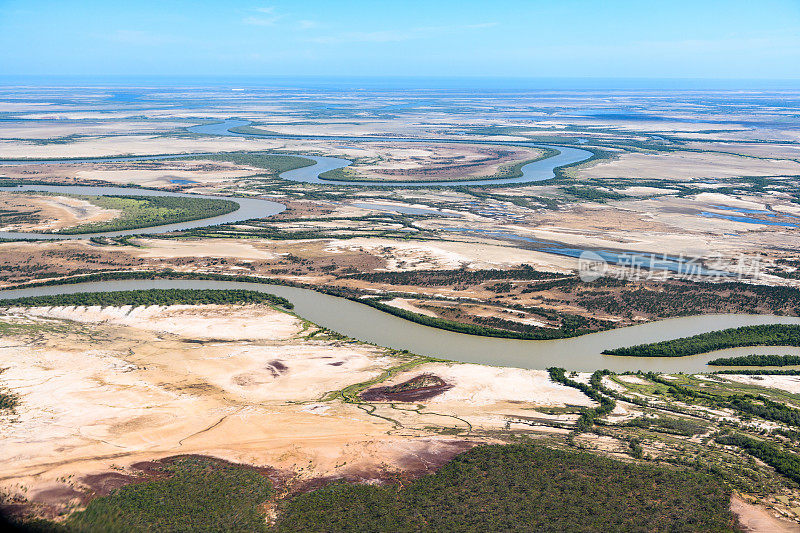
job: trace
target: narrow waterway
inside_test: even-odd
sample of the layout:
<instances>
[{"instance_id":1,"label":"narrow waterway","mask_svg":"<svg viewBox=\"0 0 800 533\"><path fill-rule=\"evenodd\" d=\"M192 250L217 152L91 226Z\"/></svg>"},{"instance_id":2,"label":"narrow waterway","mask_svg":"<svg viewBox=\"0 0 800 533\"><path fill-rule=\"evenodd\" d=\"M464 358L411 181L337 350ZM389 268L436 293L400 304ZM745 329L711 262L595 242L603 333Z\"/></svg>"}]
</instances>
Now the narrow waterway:
<instances>
[{"instance_id":1,"label":"narrow waterway","mask_svg":"<svg viewBox=\"0 0 800 533\"><path fill-rule=\"evenodd\" d=\"M115 196L162 196L228 200L238 203L240 208L227 214L191 221L127 230L69 235L50 233L16 232L0 232L0 238L11 239L58 240L71 239L88 239L94 237L114 237L126 235L156 234L238 222L254 219L265 218L279 213L286 208L283 204L262 199L192 194L157 190L122 187L23 185L16 187L0 187L0 191L16 191L45 192L61 194Z\"/></svg>"},{"instance_id":2,"label":"narrow waterway","mask_svg":"<svg viewBox=\"0 0 800 533\"><path fill-rule=\"evenodd\" d=\"M761 353L800 354L800 349L775 347L731 349L709 354L679 358L638 358L607 356L600 353L606 349L677 338L727 328L770 323L800 324L800 317L761 315L711 315L677 318L596 333L573 338L542 341L505 339L462 334L416 324L353 301L323 294L307 289L266 284L197 280L122 280L0 291L0 300L28 296L157 288L220 289L244 289L270 293L285 297L295 305L296 314L317 324L353 338L383 346L449 360L498 366L543 369L553 366L561 366L569 370L588 371L605 368L615 371L706 372L713 369L705 364L714 357Z\"/></svg>"},{"instance_id":3,"label":"narrow waterway","mask_svg":"<svg viewBox=\"0 0 800 533\"><path fill-rule=\"evenodd\" d=\"M472 185L501 185L526 183L546 180L554 177L554 170L559 167L575 164L592 157L593 153L585 150L562 146L553 146L521 141L517 142L499 141L422 138L359 136L319 136L240 133L230 130L249 125L249 120L230 119L220 123L195 126L188 128L189 132L211 135L270 138L288 138L363 142L370 141L376 142L385 141L421 143L468 144L483 144L516 146L551 149L558 152L553 156L529 163L521 167L521 176L513 178L461 180L377 181L339 181L331 179L321 179L319 174L347 166L350 162L342 159L326 157L313 157L320 167L305 167L314 172L298 172L304 169L299 169L282 173L281 178L309 183L380 187L454 187Z\"/></svg>"}]
</instances>

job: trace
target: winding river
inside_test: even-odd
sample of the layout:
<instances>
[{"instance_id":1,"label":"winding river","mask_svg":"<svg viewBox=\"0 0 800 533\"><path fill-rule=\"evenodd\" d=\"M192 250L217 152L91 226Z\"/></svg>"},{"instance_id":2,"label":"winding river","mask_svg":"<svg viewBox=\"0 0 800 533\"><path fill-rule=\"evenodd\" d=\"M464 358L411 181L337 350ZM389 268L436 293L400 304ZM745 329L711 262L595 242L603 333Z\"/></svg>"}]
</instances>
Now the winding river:
<instances>
[{"instance_id":1,"label":"winding river","mask_svg":"<svg viewBox=\"0 0 800 533\"><path fill-rule=\"evenodd\" d=\"M301 155L302 157L313 160L313 165L283 172L280 177L287 180L314 184L381 187L456 187L468 185L496 185L528 183L546 180L553 177L555 168L575 164L593 156L590 151L568 147L545 145L528 142L518 142L421 138L353 136L289 136L235 132L230 129L250 125L248 120L230 119L220 123L189 127L188 131L199 134L222 136L252 137L278 139L283 138L350 141L358 142L373 141L390 141L424 143L457 143L519 146L535 148L547 148L557 151L556 155L529 163L521 167L522 175L516 178L464 180L458 181L357 181L353 182L321 179L320 175L326 172L343 168L351 164L350 160L326 156ZM208 155L207 153L189 153L151 156L125 156L108 158L4 160L0 161L1 165L90 163L159 160ZM287 155L278 152L271 155Z\"/></svg>"},{"instance_id":2,"label":"winding river","mask_svg":"<svg viewBox=\"0 0 800 533\"><path fill-rule=\"evenodd\" d=\"M0 191L25 191L83 195L118 196L168 196L230 200L239 204L239 209L226 214L198 220L134 229L116 231L70 235L26 232L0 232L0 238L15 239L50 240L79 239L88 239L94 237L113 237L127 235L156 234L238 222L272 216L286 209L285 205L263 199L191 194L148 189L120 187L67 186L26 185L15 187L0 187Z\"/></svg>"},{"instance_id":3,"label":"winding river","mask_svg":"<svg viewBox=\"0 0 800 533\"><path fill-rule=\"evenodd\" d=\"M230 213L210 218L138 229L70 235L24 232L0 232L0 238L43 240L66 239L88 239L94 237L112 237L128 235L155 234L244 221L272 216L284 210L284 205L263 199L214 196L120 187L102 187L26 185L17 187L0 187L0 191L39 191L65 194L98 195L179 196L185 197L232 200L239 204L239 209ZM563 147L547 147L557 150L559 154L522 166L522 177L494 180L395 182L340 182L319 179L322 173L345 167L352 162L335 157L303 155L315 164L280 173L280 178L300 182L324 184L341 184L363 186L453 186L495 184L510 184L540 181L554 177L554 168L582 161L593 155L588 151ZM199 157L208 153L180 154L98 158L37 160L0 160L0 165L92 163L174 159L195 155ZM250 124L247 120L230 119L220 123L194 126L189 128L190 132L211 135L277 138L281 136L237 133L229 130ZM395 137L391 138L359 137L302 137L306 138L363 141L390 140L414 142L467 142L463 141ZM487 144L504 144L537 147L534 143L497 143L486 141L468 141Z\"/></svg>"},{"instance_id":4,"label":"winding river","mask_svg":"<svg viewBox=\"0 0 800 533\"><path fill-rule=\"evenodd\" d=\"M541 181L554 177L554 168L575 164L590 158L593 154L589 151L570 147L546 145L521 141L498 141L392 137L359 136L287 135L270 134L240 133L230 130L249 125L249 120L229 119L220 123L194 126L187 129L193 133L212 135L269 138L278 139L282 138L365 142L369 141L376 142L385 141L423 143L485 144L554 149L558 154L521 166L522 175L515 178L462 180L458 181L439 181L435 180L415 181L341 181L319 178L320 174L347 166L352 162L342 159L330 157L304 156L316 160L316 165L282 173L280 177L290 180L317 184L386 187L452 187L472 185L494 185L517 184Z\"/></svg>"},{"instance_id":5,"label":"winding river","mask_svg":"<svg viewBox=\"0 0 800 533\"><path fill-rule=\"evenodd\" d=\"M676 338L725 328L772 323L800 324L800 317L757 315L712 315L678 318L591 334L575 338L543 341L527 341L475 336L441 330L410 322L359 303L305 289L268 284L197 280L125 280L8 290L0 290L0 300L18 297L99 291L131 290L153 288L245 289L276 294L291 300L299 316L353 338L383 346L449 360L490 365L542 369L556 365L572 370L589 371L604 368L616 371L639 370L669 372L689 372L708 371L707 361L715 357L762 353L783 353L800 355L800 348L738 348L685 358L626 358L601 355L605 349ZM192 221L138 229L90 234L70 235L15 232L0 232L0 238L33 239L85 239L96 236L113 236L162 233L268 217L284 210L284 205L263 199L210 196L136 188L28 185L0 190L53 192L62 194L168 196L227 199L239 203L239 209L225 215ZM505 179L452 182L338 182L342 184L368 186L453 186L534 182L551 178L555 168L585 160L593 154L588 151L564 147L549 147L560 151L557 155L522 166L522 177ZM349 161L333 157L305 156L316 161L313 165L281 173L283 179L312 183L333 184L338 183L318 178L321 173L349 165ZM192 154L61 160L4 160L0 164L16 164L136 161L185 157ZM229 131L250 122L238 120L229 120L222 123L192 127L190 131L203 134L277 138L282 136L242 134ZM371 137L309 137L305 138L363 141L396 140L410 142L460 142L481 143L481 141L445 141L438 139L379 138ZM537 147L542 145L520 142L499 143L486 141L486 143Z\"/></svg>"},{"instance_id":6,"label":"winding river","mask_svg":"<svg viewBox=\"0 0 800 533\"><path fill-rule=\"evenodd\" d=\"M638 358L607 356L600 354L605 349L664 340L726 328L769 323L800 324L800 317L783 317L764 315L711 315L677 318L596 333L573 338L542 341L518 340L476 336L442 330L410 322L359 303L306 289L278 285L238 282L198 280L119 280L8 290L0 290L0 299L82 292L96 292L155 288L218 289L244 289L270 293L285 297L295 305L296 314L317 324L353 338L383 346L449 360L498 366L544 369L551 366L561 366L570 370L591 371L602 368L618 371L636 370L670 372L699 372L711 370L705 363L714 357L760 353L788 353L800 355L800 349L770 347L729 349L710 354L679 358Z\"/></svg>"}]
</instances>

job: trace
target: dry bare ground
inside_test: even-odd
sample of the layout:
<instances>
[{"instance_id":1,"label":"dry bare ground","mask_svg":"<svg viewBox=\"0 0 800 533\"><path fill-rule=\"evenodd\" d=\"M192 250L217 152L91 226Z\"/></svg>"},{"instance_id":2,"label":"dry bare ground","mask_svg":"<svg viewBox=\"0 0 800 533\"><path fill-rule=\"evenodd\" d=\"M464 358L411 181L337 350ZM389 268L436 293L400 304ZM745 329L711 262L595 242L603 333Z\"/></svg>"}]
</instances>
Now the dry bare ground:
<instances>
[{"instance_id":1,"label":"dry bare ground","mask_svg":"<svg viewBox=\"0 0 800 533\"><path fill-rule=\"evenodd\" d=\"M532 406L587 405L587 400L579 391L549 382L546 372L432 362L397 375L389 384L425 372L438 374L452 387L442 396L400 409L376 403L376 412L385 418L372 416L355 404L333 398L327 393L378 377L385 370L404 361L378 347L330 338L304 338L316 329L288 313L265 306L178 306L167 307L11 309L2 319L6 323L26 325L27 330L5 335L0 346L4 370L0 382L21 398L15 414L6 416L0 427L4 460L0 465L0 487L8 495L56 510L84 500L83 491L93 490L89 477L177 454L204 454L238 462L274 467L301 479L324 477L375 478L393 470L426 471L476 443L493 441L488 431L502 429L509 417L531 413ZM438 429L456 428L457 435L447 436Z\"/></svg>"}]
</instances>

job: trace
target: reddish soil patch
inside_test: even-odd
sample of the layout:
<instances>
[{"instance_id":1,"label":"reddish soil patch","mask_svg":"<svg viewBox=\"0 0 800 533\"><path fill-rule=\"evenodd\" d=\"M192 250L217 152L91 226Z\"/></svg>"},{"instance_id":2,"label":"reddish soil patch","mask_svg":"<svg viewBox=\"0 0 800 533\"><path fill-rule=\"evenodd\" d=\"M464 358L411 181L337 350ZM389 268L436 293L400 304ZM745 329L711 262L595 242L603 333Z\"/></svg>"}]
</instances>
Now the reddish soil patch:
<instances>
[{"instance_id":1,"label":"reddish soil patch","mask_svg":"<svg viewBox=\"0 0 800 533\"><path fill-rule=\"evenodd\" d=\"M362 392L359 396L366 401L386 401L413 402L430 399L454 387L435 374L424 373L397 385L370 388Z\"/></svg>"},{"instance_id":2,"label":"reddish soil patch","mask_svg":"<svg viewBox=\"0 0 800 533\"><path fill-rule=\"evenodd\" d=\"M315 490L334 482L371 483L396 483L402 485L424 475L432 473L458 455L481 443L476 441L432 439L421 449L409 454L400 461L397 470L389 468L354 470L340 476L325 476L298 482L294 473L274 468L237 463L209 456L194 454L172 456L158 460L134 463L124 472L115 471L89 475L79 479L79 488L65 485L39 492L26 501L8 502L0 506L0 532L6 517L16 519L43 518L53 520L70 513L76 504L81 508L95 498L105 496L124 486L170 478L173 474L169 466L177 461L185 459L200 459L220 465L250 469L268 478L274 485L277 499ZM276 502L265 502L269 506Z\"/></svg>"},{"instance_id":3,"label":"reddish soil patch","mask_svg":"<svg viewBox=\"0 0 800 533\"><path fill-rule=\"evenodd\" d=\"M270 370L274 378L276 378L287 371L288 367L279 360L273 360L265 366L265 369Z\"/></svg>"},{"instance_id":4,"label":"reddish soil patch","mask_svg":"<svg viewBox=\"0 0 800 533\"><path fill-rule=\"evenodd\" d=\"M6 502L0 505L0 519L11 518L25 518L34 516L52 520L69 512L70 508L76 504L85 505L91 498L87 493L76 490L69 486L64 485L42 490L32 495L30 500Z\"/></svg>"}]
</instances>

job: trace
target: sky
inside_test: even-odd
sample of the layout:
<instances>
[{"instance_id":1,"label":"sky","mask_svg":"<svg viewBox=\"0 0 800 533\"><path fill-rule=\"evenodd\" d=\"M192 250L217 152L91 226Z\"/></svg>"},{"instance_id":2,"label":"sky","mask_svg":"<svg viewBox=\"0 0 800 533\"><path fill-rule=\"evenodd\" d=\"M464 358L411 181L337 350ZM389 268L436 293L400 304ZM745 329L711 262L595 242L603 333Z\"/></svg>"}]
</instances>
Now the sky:
<instances>
[{"instance_id":1,"label":"sky","mask_svg":"<svg viewBox=\"0 0 800 533\"><path fill-rule=\"evenodd\" d=\"M661 1L593 0L392 0L313 0L275 1L137 0L123 3L106 0L0 0L0 76L203 76L207 77L334 76L402 76L546 78L697 78L720 79L800 79L800 0L665 0Z\"/></svg>"}]
</instances>

